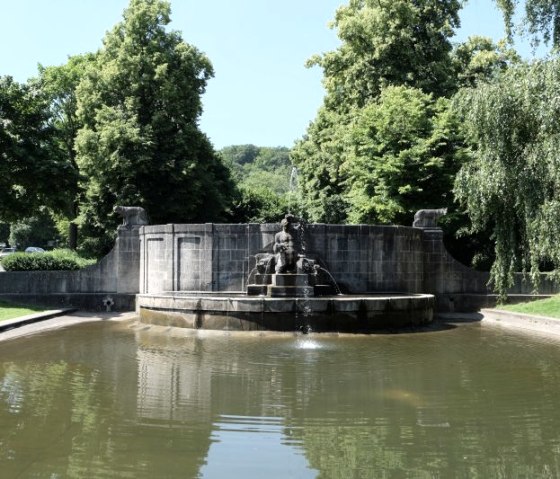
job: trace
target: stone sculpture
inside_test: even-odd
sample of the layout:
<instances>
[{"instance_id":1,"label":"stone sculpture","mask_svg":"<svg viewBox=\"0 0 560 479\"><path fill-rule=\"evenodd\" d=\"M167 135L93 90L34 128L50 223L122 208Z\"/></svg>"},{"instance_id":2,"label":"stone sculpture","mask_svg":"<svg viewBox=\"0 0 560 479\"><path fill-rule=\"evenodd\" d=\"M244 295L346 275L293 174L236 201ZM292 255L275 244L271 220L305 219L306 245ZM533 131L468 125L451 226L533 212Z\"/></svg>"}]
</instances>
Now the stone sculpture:
<instances>
[{"instance_id":1,"label":"stone sculpture","mask_svg":"<svg viewBox=\"0 0 560 479\"><path fill-rule=\"evenodd\" d=\"M297 264L299 257L299 253L297 245L297 232L293 224L295 218L291 215L286 215L284 219L281 220L282 231L278 232L275 236L273 251L275 255L275 273L280 274L293 273L297 273Z\"/></svg>"},{"instance_id":2,"label":"stone sculpture","mask_svg":"<svg viewBox=\"0 0 560 479\"><path fill-rule=\"evenodd\" d=\"M114 211L118 214L123 217L123 223L117 229L125 229L129 230L140 226L149 224L148 217L146 212L143 207L138 207L120 206L118 205L114 207Z\"/></svg>"},{"instance_id":3,"label":"stone sculpture","mask_svg":"<svg viewBox=\"0 0 560 479\"><path fill-rule=\"evenodd\" d=\"M415 213L414 218L413 227L422 228L437 228L437 220L443 215L447 214L447 208L441 208L439 209L423 209L419 210Z\"/></svg>"}]
</instances>

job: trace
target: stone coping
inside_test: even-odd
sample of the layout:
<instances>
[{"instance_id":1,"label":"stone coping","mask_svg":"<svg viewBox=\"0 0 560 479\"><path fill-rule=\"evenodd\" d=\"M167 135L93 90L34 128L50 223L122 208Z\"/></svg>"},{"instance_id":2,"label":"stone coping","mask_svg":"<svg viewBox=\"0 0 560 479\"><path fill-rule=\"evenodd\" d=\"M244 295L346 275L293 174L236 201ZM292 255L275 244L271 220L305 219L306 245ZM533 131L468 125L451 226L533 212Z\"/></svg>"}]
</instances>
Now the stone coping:
<instances>
[{"instance_id":1,"label":"stone coping","mask_svg":"<svg viewBox=\"0 0 560 479\"><path fill-rule=\"evenodd\" d=\"M43 311L6 320L0 322L0 332L2 332L19 327L65 315L75 312L76 308L65 308L63 309Z\"/></svg>"},{"instance_id":2,"label":"stone coping","mask_svg":"<svg viewBox=\"0 0 560 479\"><path fill-rule=\"evenodd\" d=\"M251 296L225 293L201 295L194 293L155 293L137 295L137 309L144 308L154 308L162 310L218 311L227 312L250 312L254 313L263 312L289 312L295 310L306 310L315 312L324 311L339 312L358 311L364 307L368 310L385 310L389 307L395 310L407 310L425 307L433 307L434 296L427 294L372 294L324 296L318 297L283 297Z\"/></svg>"},{"instance_id":3,"label":"stone coping","mask_svg":"<svg viewBox=\"0 0 560 479\"><path fill-rule=\"evenodd\" d=\"M215 298L222 299L226 298L239 299L277 299L262 295L254 296L249 295L244 291L166 291L154 293L142 293L137 296L144 297L187 297L191 298L196 297ZM362 299L377 298L381 299L394 298L434 298L433 294L383 291L385 292L381 292L345 294L322 296L314 296L307 299Z\"/></svg>"},{"instance_id":4,"label":"stone coping","mask_svg":"<svg viewBox=\"0 0 560 479\"><path fill-rule=\"evenodd\" d=\"M55 311L39 313L40 318L35 318L34 321L28 321L29 317L27 316L4 321L0 324L10 321L17 323L10 328L0 330L0 342L7 341L28 336L35 334L67 327L88 322L107 321L129 321L137 318L136 312L128 312L96 313L72 310L66 310L55 316L52 315ZM28 315L32 317L37 315Z\"/></svg>"},{"instance_id":5,"label":"stone coping","mask_svg":"<svg viewBox=\"0 0 560 479\"><path fill-rule=\"evenodd\" d=\"M493 323L528 330L560 335L560 318L555 318L544 316L539 316L496 309L482 309L481 312L483 316L483 322Z\"/></svg>"}]
</instances>

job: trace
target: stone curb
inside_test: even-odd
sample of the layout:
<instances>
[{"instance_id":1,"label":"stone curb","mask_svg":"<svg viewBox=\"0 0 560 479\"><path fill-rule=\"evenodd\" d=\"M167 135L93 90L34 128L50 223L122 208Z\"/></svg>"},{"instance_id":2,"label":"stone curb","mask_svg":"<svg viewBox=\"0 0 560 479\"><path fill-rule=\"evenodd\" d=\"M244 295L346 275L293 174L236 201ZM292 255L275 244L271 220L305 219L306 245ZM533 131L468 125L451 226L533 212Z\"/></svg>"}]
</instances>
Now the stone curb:
<instances>
[{"instance_id":1,"label":"stone curb","mask_svg":"<svg viewBox=\"0 0 560 479\"><path fill-rule=\"evenodd\" d=\"M529 314L519 313L496 309L482 309L483 319L484 322L492 322L508 326L535 331L556 334L560 334L560 319L551 317L530 315Z\"/></svg>"},{"instance_id":2,"label":"stone curb","mask_svg":"<svg viewBox=\"0 0 560 479\"><path fill-rule=\"evenodd\" d=\"M50 319L75 312L78 309L74 308L65 308L67 309L52 310L31 314L0 322L0 333L16 328L26 325Z\"/></svg>"}]
</instances>

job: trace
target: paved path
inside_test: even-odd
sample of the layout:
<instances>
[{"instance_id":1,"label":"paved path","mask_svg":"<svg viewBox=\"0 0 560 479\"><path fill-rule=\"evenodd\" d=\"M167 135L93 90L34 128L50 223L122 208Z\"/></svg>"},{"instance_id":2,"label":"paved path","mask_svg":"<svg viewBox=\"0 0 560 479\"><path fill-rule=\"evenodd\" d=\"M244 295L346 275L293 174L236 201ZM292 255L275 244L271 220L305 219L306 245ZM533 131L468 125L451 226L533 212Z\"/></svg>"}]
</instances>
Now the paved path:
<instances>
[{"instance_id":1,"label":"paved path","mask_svg":"<svg viewBox=\"0 0 560 479\"><path fill-rule=\"evenodd\" d=\"M57 329L80 323L95 321L125 321L136 317L136 312L112 313L95 313L72 310L55 310L22 317L11 320L0 322L0 342L6 340L29 335L49 330ZM5 323L10 323L8 328L4 327Z\"/></svg>"}]
</instances>

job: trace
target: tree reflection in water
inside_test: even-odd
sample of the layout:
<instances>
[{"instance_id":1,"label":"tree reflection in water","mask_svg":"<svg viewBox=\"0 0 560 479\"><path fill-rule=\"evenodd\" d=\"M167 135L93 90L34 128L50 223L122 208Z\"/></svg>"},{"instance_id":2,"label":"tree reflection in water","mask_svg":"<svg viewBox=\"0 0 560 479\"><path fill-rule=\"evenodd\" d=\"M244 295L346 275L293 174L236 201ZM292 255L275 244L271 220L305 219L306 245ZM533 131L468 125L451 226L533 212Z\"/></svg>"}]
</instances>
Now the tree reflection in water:
<instances>
[{"instance_id":1,"label":"tree reflection in water","mask_svg":"<svg viewBox=\"0 0 560 479\"><path fill-rule=\"evenodd\" d=\"M469 325L432 333L344 337L242 336L176 337L166 330L135 331L127 325L92 324L4 343L0 352L0 466L3 477L226 477L341 477L560 477L560 419L554 402L560 391L559 371L560 349L557 342Z\"/></svg>"}]
</instances>

